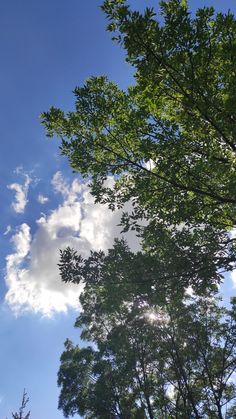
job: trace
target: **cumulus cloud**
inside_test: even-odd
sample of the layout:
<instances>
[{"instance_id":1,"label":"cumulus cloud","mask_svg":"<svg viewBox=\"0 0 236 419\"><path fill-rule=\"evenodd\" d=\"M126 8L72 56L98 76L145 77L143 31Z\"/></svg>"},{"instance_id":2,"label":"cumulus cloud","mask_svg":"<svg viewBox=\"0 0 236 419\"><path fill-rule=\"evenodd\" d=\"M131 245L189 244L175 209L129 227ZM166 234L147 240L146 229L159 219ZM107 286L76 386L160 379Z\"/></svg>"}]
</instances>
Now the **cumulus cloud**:
<instances>
[{"instance_id":1,"label":"cumulus cloud","mask_svg":"<svg viewBox=\"0 0 236 419\"><path fill-rule=\"evenodd\" d=\"M29 175L29 174L23 172L23 168L19 167L14 172L18 175L22 175L24 180L23 183L13 183L7 186L8 189L15 191L15 199L11 205L15 212L18 213L24 213L25 208L28 201L27 198L29 187L32 181L32 179Z\"/></svg>"},{"instance_id":2,"label":"cumulus cloud","mask_svg":"<svg viewBox=\"0 0 236 419\"><path fill-rule=\"evenodd\" d=\"M39 203L43 205L44 204L48 202L49 200L49 198L44 196L45 195L39 194L37 198L37 200Z\"/></svg>"},{"instance_id":3,"label":"cumulus cloud","mask_svg":"<svg viewBox=\"0 0 236 419\"><path fill-rule=\"evenodd\" d=\"M120 211L112 212L104 205L95 204L86 186L82 184L76 179L69 185L66 181L59 171L53 176L52 185L55 192L62 194L63 202L47 215L42 214L37 221L37 228L35 233L31 236L29 224L22 224L12 238L12 242L14 249L13 253L6 257L6 282L8 289L6 296L6 301L17 314L25 310L29 310L49 316L56 312L65 312L69 307L78 308L78 298L83 286L62 283L58 273L59 250L69 246L73 247L84 257L88 256L91 249L96 250L101 249L105 250L112 246L113 241L119 234L120 230L117 226L120 219ZM128 239L133 241L132 236Z\"/></svg>"}]
</instances>

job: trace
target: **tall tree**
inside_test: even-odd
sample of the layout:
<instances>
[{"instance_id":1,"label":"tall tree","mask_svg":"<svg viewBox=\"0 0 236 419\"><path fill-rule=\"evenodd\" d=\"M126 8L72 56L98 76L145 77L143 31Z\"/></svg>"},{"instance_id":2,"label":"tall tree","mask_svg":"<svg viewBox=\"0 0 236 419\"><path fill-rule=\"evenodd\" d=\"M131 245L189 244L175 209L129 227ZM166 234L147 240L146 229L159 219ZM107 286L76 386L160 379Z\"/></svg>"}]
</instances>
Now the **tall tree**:
<instances>
[{"instance_id":1,"label":"tall tree","mask_svg":"<svg viewBox=\"0 0 236 419\"><path fill-rule=\"evenodd\" d=\"M67 417L78 412L86 418L153 418L158 417L169 418L203 417L224 418L228 407L235 408L236 387L232 380L236 367L236 303L234 299L230 310L219 306L217 299L212 293L204 296L186 297L177 294L166 296L165 305L159 290L151 285L141 288L140 279L145 280L145 267L139 253L136 257L123 247L123 243L116 243L116 249L107 256L100 254L94 254L84 262L68 249L63 252L60 266L62 277L65 281L85 282L84 292L81 296L82 311L76 322L76 326L82 328L82 338L94 345L82 349L67 340L65 350L62 356L58 380L61 390L59 406ZM149 262L147 283L154 274Z\"/></svg>"},{"instance_id":2,"label":"tall tree","mask_svg":"<svg viewBox=\"0 0 236 419\"><path fill-rule=\"evenodd\" d=\"M86 261L69 248L62 252L60 267L62 279L67 282L83 282L85 286L80 299L83 309L75 324L83 329L81 337L92 342L90 347L80 348L68 341L62 357L58 380L61 390L59 406L67 417L78 412L87 418L197 418L208 417L215 418L232 417L235 413L235 385L232 381L236 366L235 299L230 309L222 308L216 296L217 286L224 271L234 269L236 257L235 240L229 233L236 223L235 169L236 131L235 95L236 91L236 20L232 14L215 13L213 8L198 9L195 17L191 17L186 1L176 0L162 1L160 22L153 9L147 9L142 13L131 10L126 0L105 0L102 7L109 20L108 29L126 50L128 62L135 68L135 84L123 91L104 77L92 77L82 86L75 89L75 110L66 114L62 110L54 108L42 115L48 136L58 135L61 139L61 153L68 156L71 167L89 181L96 202L108 203L111 209L122 208L127 201L132 202L133 210L122 215L123 231L134 228L140 235L143 250L134 255L123 241L117 241L107 254L94 251ZM186 296L191 289L193 297Z\"/></svg>"},{"instance_id":3,"label":"tall tree","mask_svg":"<svg viewBox=\"0 0 236 419\"><path fill-rule=\"evenodd\" d=\"M229 239L227 232L234 227L236 218L236 191L235 158L236 149L235 106L236 75L235 71L236 49L236 20L232 14L215 14L213 8L205 8L197 10L196 17L191 17L186 1L174 0L160 2L162 20L160 24L153 9L146 9L144 13L132 11L125 0L106 1L102 7L110 22L108 28L127 52L127 60L135 69L135 84L124 92L104 77L91 77L84 86L75 88L75 110L65 115L62 110L54 108L42 115L48 136L58 135L62 140L61 152L69 158L71 167L90 181L91 190L97 202L107 202L111 209L122 206L127 201L132 201L133 211L123 215L122 222L125 230L132 228L140 229L139 219L148 219L153 251L158 231L171 228L173 240L179 240L178 229L183 225L186 240L190 239L194 228L199 230L198 237L203 236L206 227L209 247L212 242L222 243L222 234L225 234L224 242L225 268L231 270L235 252L235 238ZM112 175L114 182L109 180Z\"/></svg>"},{"instance_id":4,"label":"tall tree","mask_svg":"<svg viewBox=\"0 0 236 419\"><path fill-rule=\"evenodd\" d=\"M236 218L235 209L235 154L236 150L235 133L235 103L236 75L235 70L236 48L236 20L232 14L214 14L214 8L198 9L195 18L191 18L186 1L176 0L160 3L163 23L159 23L153 9L147 9L143 14L131 11L125 0L106 1L102 7L110 21L108 29L115 32L115 36L127 52L127 59L134 67L136 84L123 91L103 77L90 78L84 86L75 89L76 110L66 115L60 110L53 108L42 116L49 136L55 134L62 138L61 153L67 155L73 169L91 178L93 193L98 201L108 201L112 207L132 198L135 206L168 223L209 223L226 228L233 226ZM116 176L116 181L112 187L107 187L106 178L111 174Z\"/></svg>"}]
</instances>

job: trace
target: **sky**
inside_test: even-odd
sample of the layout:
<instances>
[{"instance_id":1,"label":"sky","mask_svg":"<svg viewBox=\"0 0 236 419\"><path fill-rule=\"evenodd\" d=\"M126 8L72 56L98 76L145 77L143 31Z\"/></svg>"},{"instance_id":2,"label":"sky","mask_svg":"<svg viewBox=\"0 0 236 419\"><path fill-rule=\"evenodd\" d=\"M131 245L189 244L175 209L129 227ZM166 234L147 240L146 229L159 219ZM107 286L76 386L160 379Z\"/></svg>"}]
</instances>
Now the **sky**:
<instances>
[{"instance_id":1,"label":"sky","mask_svg":"<svg viewBox=\"0 0 236 419\"><path fill-rule=\"evenodd\" d=\"M40 113L49 109L51 105L68 110L73 108L73 88L84 83L89 76L105 74L123 88L132 82L132 72L124 60L124 54L120 47L111 41L110 34L105 31L106 23L105 18L99 8L101 1L93 0L21 0L0 1L0 46L1 56L0 79L0 107L1 111L0 126L0 169L1 173L0 196L1 207L0 228L0 339L0 419L5 418L18 408L25 387L30 398L29 407L32 413L32 419L59 419L64 416L57 409L59 391L56 383L60 357L66 337L79 343L79 331L72 328L79 310L78 297L81 290L80 286L62 284L58 272L59 249L70 245L86 257L91 249L107 249L119 233L118 225L120 213L112 213L104 206L94 204L88 190L79 177L72 174L65 158L59 155L57 140L48 140L39 119ZM236 12L235 0L189 0L192 10L205 5L214 5L217 10ZM129 0L133 7L138 8L158 4L153 0ZM128 236L129 244L134 243L134 237ZM230 294L231 290L227 284L226 293Z\"/></svg>"}]
</instances>

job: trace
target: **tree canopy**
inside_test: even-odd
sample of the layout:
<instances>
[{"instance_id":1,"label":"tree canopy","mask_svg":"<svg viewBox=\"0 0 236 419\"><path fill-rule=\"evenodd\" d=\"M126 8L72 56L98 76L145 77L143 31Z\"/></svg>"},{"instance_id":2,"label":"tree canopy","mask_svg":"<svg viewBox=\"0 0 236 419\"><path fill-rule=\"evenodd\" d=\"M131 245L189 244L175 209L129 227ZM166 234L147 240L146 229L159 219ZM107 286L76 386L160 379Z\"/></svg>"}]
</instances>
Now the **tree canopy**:
<instances>
[{"instance_id":1,"label":"tree canopy","mask_svg":"<svg viewBox=\"0 0 236 419\"><path fill-rule=\"evenodd\" d=\"M67 156L73 170L77 171L89 181L96 202L108 203L111 209L123 206L126 201L132 202L133 211L123 214L122 222L125 231L130 228L140 229L140 220L145 219L150 226L148 235L153 247L155 240L159 240L156 231L172 228L172 237L177 238L180 226L184 226L186 235L191 239L193 230L200 229L199 237L204 235L203 228L207 229L209 241L225 243L225 269L232 269L232 255L235 251L234 238L228 239L228 231L234 227L236 218L235 133L235 94L236 20L232 14L215 13L213 8L200 8L192 18L186 2L175 0L161 3L161 24L153 9L146 9L144 13L131 10L126 1L104 1L102 8L109 19L108 29L114 33L114 37L124 48L127 54L127 60L135 69L135 84L123 90L103 76L89 78L84 86L75 88L75 110L65 114L61 109L53 108L42 115L48 136L58 135L61 139L61 153ZM222 241L222 236L226 231L226 238ZM108 181L112 176L113 182Z\"/></svg>"},{"instance_id":2,"label":"tree canopy","mask_svg":"<svg viewBox=\"0 0 236 419\"><path fill-rule=\"evenodd\" d=\"M80 298L82 309L75 326L82 329L81 339L91 342L92 346L80 347L67 340L61 359L61 365L58 376L58 384L62 387L59 404L66 417L78 413L86 418L182 418L218 418L229 417L235 410L236 385L233 378L236 368L236 300L232 300L231 309L225 309L220 305L215 293L209 293L199 297L195 296L166 294L159 284L155 287L150 279L157 274L151 267L150 262L145 267L145 254L143 260L141 254L133 255L122 242L118 242L106 257L102 252L93 254L83 262L73 250L67 248L61 255L60 269L63 280L78 283L82 280L86 286ZM164 303L162 295L167 295Z\"/></svg>"},{"instance_id":3,"label":"tree canopy","mask_svg":"<svg viewBox=\"0 0 236 419\"><path fill-rule=\"evenodd\" d=\"M74 92L76 97L75 110L66 115L61 110L53 108L42 116L49 136L55 134L62 138L61 152L68 156L72 168L91 180L93 193L98 201L108 201L113 209L114 204L122 205L128 198L152 217L156 217L168 223L210 223L224 228L233 227L235 220L235 150L235 94L236 20L232 14L215 14L213 8L205 8L197 10L196 17L192 18L185 1L175 0L161 3L162 24L158 21L153 9L147 9L143 14L130 9L125 0L106 1L102 7L110 22L108 28L127 52L127 61L134 67L136 83L125 91L120 90L117 85L103 77L92 77L81 87L77 87ZM108 188L105 181L110 174L116 178L113 188Z\"/></svg>"},{"instance_id":4,"label":"tree canopy","mask_svg":"<svg viewBox=\"0 0 236 419\"><path fill-rule=\"evenodd\" d=\"M236 20L232 13L223 14L206 7L199 9L193 17L185 0L160 1L160 17L149 7L143 12L133 11L126 0L105 0L102 7L108 19L108 29L126 52L126 59L134 67L134 84L123 90L103 76L91 77L84 85L75 89L75 109L68 113L54 107L41 116L49 137L56 135L61 139L61 153L68 157L71 168L82 175L89 183L95 202L107 203L111 210L124 207L125 202L132 204L132 211L123 213L121 222L124 233L133 228L140 237L141 250L134 254L124 240L117 240L108 252L92 252L86 260L70 247L61 251L60 271L63 282L84 283L84 290L80 298L82 309L75 326L82 328L81 338L91 342L90 346L80 347L67 340L57 380L61 388L59 406L67 417L78 413L86 418L213 418L234 417L236 413L234 376L236 367L236 348L235 299L231 299L231 308L224 308L218 295L218 287L224 273L235 268L235 239L231 231L236 225L236 178L235 174L236 134Z\"/></svg>"}]
</instances>

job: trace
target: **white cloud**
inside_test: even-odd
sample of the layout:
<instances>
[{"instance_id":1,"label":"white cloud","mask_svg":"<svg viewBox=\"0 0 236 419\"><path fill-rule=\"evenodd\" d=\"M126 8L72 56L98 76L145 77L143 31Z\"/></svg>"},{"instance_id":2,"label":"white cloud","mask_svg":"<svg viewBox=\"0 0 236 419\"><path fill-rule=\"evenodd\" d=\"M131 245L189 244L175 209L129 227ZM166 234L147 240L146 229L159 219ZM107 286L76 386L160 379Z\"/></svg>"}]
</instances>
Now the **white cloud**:
<instances>
[{"instance_id":1,"label":"white cloud","mask_svg":"<svg viewBox=\"0 0 236 419\"><path fill-rule=\"evenodd\" d=\"M14 172L18 175L22 175L24 178L24 182L21 184L16 182L11 184L6 187L9 189L15 191L15 200L11 205L15 212L18 213L24 213L25 208L28 201L27 198L30 183L32 182L32 178L26 173L23 172L21 167L18 167Z\"/></svg>"},{"instance_id":2,"label":"white cloud","mask_svg":"<svg viewBox=\"0 0 236 419\"><path fill-rule=\"evenodd\" d=\"M60 193L68 202L73 202L78 199L79 196L84 193L85 189L87 189L84 185L79 183L77 178L74 180L70 186L63 177L62 173L59 171L54 174L54 175L51 182L54 190L56 193Z\"/></svg>"},{"instance_id":3,"label":"white cloud","mask_svg":"<svg viewBox=\"0 0 236 419\"><path fill-rule=\"evenodd\" d=\"M39 194L37 198L37 200L39 203L43 205L44 204L48 202L49 200L49 198L44 196L45 195Z\"/></svg>"},{"instance_id":4,"label":"white cloud","mask_svg":"<svg viewBox=\"0 0 236 419\"><path fill-rule=\"evenodd\" d=\"M23 174L21 173L25 173L24 172L23 166L19 166L15 168L17 169L14 170L14 174L15 173L18 175Z\"/></svg>"},{"instance_id":5,"label":"white cloud","mask_svg":"<svg viewBox=\"0 0 236 419\"><path fill-rule=\"evenodd\" d=\"M12 229L11 225L7 225L5 232L4 231L3 235L8 235L12 230Z\"/></svg>"},{"instance_id":6,"label":"white cloud","mask_svg":"<svg viewBox=\"0 0 236 419\"><path fill-rule=\"evenodd\" d=\"M71 246L84 256L88 256L91 249L101 249L105 250L112 245L114 237L119 235L120 230L117 226L120 219L120 212L112 212L104 205L94 204L86 186L79 183L77 178L69 185L58 171L53 178L52 184L55 191L61 193L63 197L63 203L47 215L43 214L37 221L37 229L32 238L28 224L22 224L12 239L14 250L6 259L6 282L8 289L6 296L6 301L16 314L28 310L50 316L55 312L65 312L69 307L78 308L78 299L82 286L61 283L57 264L59 260L59 249ZM134 234L128 237L130 242L134 242Z\"/></svg>"},{"instance_id":7,"label":"white cloud","mask_svg":"<svg viewBox=\"0 0 236 419\"><path fill-rule=\"evenodd\" d=\"M52 184L55 192L61 193L64 197L68 196L69 191L67 182L66 181L63 177L62 173L59 171L55 173L52 179Z\"/></svg>"}]
</instances>

